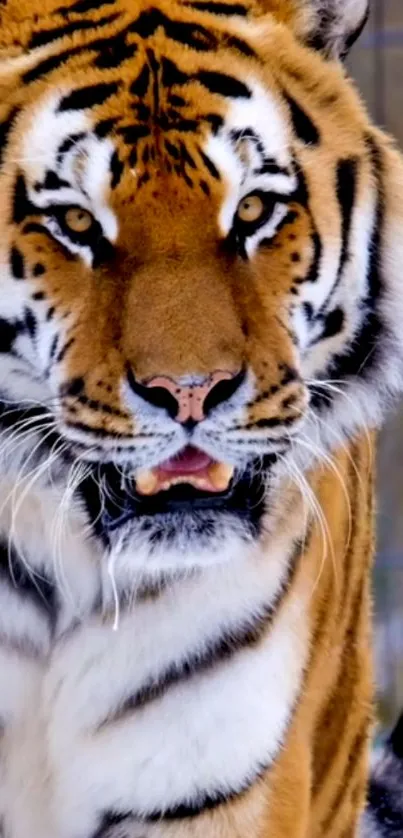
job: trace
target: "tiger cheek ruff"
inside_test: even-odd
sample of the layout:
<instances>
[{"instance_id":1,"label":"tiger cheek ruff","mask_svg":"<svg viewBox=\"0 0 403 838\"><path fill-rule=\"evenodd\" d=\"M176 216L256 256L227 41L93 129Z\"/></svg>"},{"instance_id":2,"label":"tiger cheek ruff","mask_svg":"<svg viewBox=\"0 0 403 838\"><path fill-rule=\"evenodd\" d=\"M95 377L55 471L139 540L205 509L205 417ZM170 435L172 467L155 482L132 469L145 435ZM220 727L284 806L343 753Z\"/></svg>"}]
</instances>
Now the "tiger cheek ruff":
<instances>
[{"instance_id":1,"label":"tiger cheek ruff","mask_svg":"<svg viewBox=\"0 0 403 838\"><path fill-rule=\"evenodd\" d=\"M5 0L0 11L1 254L0 337L0 836L7 838L375 838L377 813L366 806L373 695L370 633L374 433L403 384L402 291L403 165L390 139L373 126L343 68L341 59L365 23L367 0L64 0Z\"/></svg>"}]
</instances>

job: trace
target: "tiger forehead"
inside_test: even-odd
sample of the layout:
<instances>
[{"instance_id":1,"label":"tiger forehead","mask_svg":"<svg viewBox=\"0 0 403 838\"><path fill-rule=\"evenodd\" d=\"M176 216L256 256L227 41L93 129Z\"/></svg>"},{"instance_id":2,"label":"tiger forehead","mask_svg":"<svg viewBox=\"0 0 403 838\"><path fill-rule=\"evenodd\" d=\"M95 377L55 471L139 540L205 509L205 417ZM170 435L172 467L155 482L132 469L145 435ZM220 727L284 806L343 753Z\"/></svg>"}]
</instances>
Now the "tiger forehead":
<instances>
[{"instance_id":1,"label":"tiger forehead","mask_svg":"<svg viewBox=\"0 0 403 838\"><path fill-rule=\"evenodd\" d=\"M211 182L223 179L237 190L251 167L255 166L255 173L285 171L290 162L290 145L289 126L277 99L250 75L246 82L220 71L199 70L192 75L184 72L169 58L148 48L142 62L138 62L129 77L121 81L105 81L74 87L55 88L35 103L22 127L23 159L29 184L38 192L57 189L66 201L72 197L59 191L61 187L73 186L97 203L120 184L123 174L130 172L130 192L136 192L156 174L177 174L190 187L198 184L206 194L210 194Z\"/></svg>"}]
</instances>

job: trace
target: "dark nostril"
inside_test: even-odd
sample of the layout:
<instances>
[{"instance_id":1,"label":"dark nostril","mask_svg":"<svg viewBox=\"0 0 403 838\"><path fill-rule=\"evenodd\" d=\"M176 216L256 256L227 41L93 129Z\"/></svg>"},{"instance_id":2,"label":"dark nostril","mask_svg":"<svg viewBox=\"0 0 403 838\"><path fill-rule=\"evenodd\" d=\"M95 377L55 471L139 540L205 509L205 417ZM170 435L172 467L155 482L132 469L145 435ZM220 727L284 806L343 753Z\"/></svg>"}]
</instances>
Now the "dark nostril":
<instances>
[{"instance_id":1,"label":"dark nostril","mask_svg":"<svg viewBox=\"0 0 403 838\"><path fill-rule=\"evenodd\" d=\"M133 392L145 401L154 406L165 409L171 417L175 419L178 413L178 403L175 397L168 390L163 387L149 387L138 382L135 378L131 369L129 367L127 374L128 382Z\"/></svg>"},{"instance_id":2,"label":"dark nostril","mask_svg":"<svg viewBox=\"0 0 403 838\"><path fill-rule=\"evenodd\" d=\"M144 385L136 380L132 370L128 368L128 382L133 392L146 402L154 406L165 409L170 417L179 422L188 430L193 430L197 423L203 420L215 407L231 398L244 381L247 373L243 370L234 375L224 372L217 371L200 384L188 385L183 385L166 376L156 376Z\"/></svg>"},{"instance_id":3,"label":"dark nostril","mask_svg":"<svg viewBox=\"0 0 403 838\"><path fill-rule=\"evenodd\" d=\"M206 397L203 404L203 409L206 416L217 406L231 398L244 381L246 376L245 370L242 370L231 378L224 379L218 382L211 388Z\"/></svg>"}]
</instances>

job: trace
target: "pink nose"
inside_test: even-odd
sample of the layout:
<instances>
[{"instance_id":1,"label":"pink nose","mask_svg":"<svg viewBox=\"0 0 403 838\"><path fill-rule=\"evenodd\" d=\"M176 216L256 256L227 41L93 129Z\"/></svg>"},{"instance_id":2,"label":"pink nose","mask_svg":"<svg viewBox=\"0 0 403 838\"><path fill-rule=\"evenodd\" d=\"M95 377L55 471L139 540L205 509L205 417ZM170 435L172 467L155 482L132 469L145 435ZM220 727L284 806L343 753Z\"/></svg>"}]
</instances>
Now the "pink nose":
<instances>
[{"instance_id":1,"label":"pink nose","mask_svg":"<svg viewBox=\"0 0 403 838\"><path fill-rule=\"evenodd\" d=\"M228 371L216 371L199 383L194 385L184 385L165 375L157 376L143 384L136 380L133 372L129 367L128 372L128 382L131 390L145 401L157 407L163 408L172 418L183 424L195 425L205 419L211 410L215 407L231 398L244 380L245 374L243 370L235 374Z\"/></svg>"},{"instance_id":2,"label":"pink nose","mask_svg":"<svg viewBox=\"0 0 403 838\"><path fill-rule=\"evenodd\" d=\"M205 419L207 414L206 405L208 406L207 396L213 396L213 390L218 395L217 385L227 382L232 381L234 377L230 372L216 371L200 385L182 386L166 376L159 376L154 378L146 384L150 388L159 388L165 390L174 398L177 403L177 412L175 417L176 421L183 423L192 422L197 423ZM215 400L217 404L225 399L224 395L224 399L220 397Z\"/></svg>"}]
</instances>

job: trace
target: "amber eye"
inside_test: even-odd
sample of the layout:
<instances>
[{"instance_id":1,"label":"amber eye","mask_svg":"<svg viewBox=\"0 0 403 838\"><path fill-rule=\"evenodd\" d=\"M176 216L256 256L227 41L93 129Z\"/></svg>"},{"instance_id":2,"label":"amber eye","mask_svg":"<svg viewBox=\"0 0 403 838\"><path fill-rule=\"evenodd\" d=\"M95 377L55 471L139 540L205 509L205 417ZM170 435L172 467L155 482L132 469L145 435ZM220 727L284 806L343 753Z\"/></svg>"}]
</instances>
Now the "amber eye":
<instances>
[{"instance_id":1,"label":"amber eye","mask_svg":"<svg viewBox=\"0 0 403 838\"><path fill-rule=\"evenodd\" d=\"M257 194L250 194L241 200L237 209L237 219L242 222L248 224L253 224L260 220L264 213L265 209L265 205L261 196Z\"/></svg>"},{"instance_id":2,"label":"amber eye","mask_svg":"<svg viewBox=\"0 0 403 838\"><path fill-rule=\"evenodd\" d=\"M64 221L67 228L72 232L78 234L82 234L88 232L94 224L94 219L90 212L80 207L71 207L66 210L64 217Z\"/></svg>"}]
</instances>

